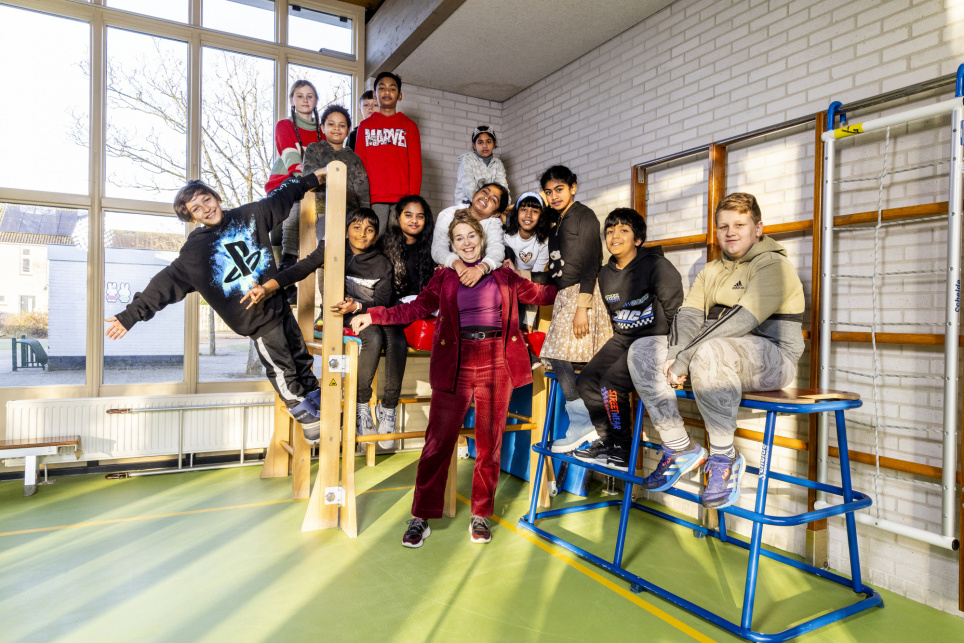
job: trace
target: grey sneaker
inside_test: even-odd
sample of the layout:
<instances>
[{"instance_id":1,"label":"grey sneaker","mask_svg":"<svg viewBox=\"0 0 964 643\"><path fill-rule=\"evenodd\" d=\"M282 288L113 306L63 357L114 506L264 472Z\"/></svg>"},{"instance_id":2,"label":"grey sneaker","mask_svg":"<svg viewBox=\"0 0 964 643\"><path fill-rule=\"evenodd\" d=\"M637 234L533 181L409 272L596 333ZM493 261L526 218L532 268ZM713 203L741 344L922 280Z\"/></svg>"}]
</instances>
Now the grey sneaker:
<instances>
[{"instance_id":1,"label":"grey sneaker","mask_svg":"<svg viewBox=\"0 0 964 643\"><path fill-rule=\"evenodd\" d=\"M358 403L356 409L356 434L362 436L373 435L377 433L371 412L371 407L366 403ZM360 450L364 450L365 443L359 443Z\"/></svg>"},{"instance_id":2,"label":"grey sneaker","mask_svg":"<svg viewBox=\"0 0 964 643\"><path fill-rule=\"evenodd\" d=\"M390 409L386 408L379 402L375 408L375 415L377 422L377 434L390 434L396 432L396 409ZM376 444L383 449L393 449L395 445L395 440L381 440Z\"/></svg>"},{"instance_id":3,"label":"grey sneaker","mask_svg":"<svg viewBox=\"0 0 964 643\"><path fill-rule=\"evenodd\" d=\"M309 445L319 444L320 440L320 422L315 422L307 425L303 424L302 428L304 436Z\"/></svg>"}]
</instances>

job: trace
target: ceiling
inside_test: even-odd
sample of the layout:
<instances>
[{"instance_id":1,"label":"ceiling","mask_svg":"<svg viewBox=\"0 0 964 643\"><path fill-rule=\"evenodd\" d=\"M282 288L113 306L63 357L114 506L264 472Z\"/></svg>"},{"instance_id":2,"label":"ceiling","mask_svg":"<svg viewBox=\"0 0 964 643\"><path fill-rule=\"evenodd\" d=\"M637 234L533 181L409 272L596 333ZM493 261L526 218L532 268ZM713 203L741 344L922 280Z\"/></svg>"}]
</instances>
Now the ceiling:
<instances>
[{"instance_id":1,"label":"ceiling","mask_svg":"<svg viewBox=\"0 0 964 643\"><path fill-rule=\"evenodd\" d=\"M454 13L422 42L395 70L407 83L500 102L509 98L671 4L673 0L466 0Z\"/></svg>"}]
</instances>

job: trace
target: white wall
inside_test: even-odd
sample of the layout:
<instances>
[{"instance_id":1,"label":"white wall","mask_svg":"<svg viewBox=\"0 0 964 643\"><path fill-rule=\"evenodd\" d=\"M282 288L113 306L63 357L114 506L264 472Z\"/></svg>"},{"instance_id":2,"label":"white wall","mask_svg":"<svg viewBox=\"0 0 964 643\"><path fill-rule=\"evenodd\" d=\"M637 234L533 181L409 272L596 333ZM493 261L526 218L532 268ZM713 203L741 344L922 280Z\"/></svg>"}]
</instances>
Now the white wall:
<instances>
[{"instance_id":1,"label":"white wall","mask_svg":"<svg viewBox=\"0 0 964 643\"><path fill-rule=\"evenodd\" d=\"M503 103L502 152L514 191L530 187L536 175L554 162L567 164L579 175L579 198L601 215L629 202L631 165L822 110L833 100L848 102L954 72L964 58L964 4L957 2L890 0L885 2L681 0ZM753 191L763 203L765 223L811 218L814 139L810 131L737 146L729 149L727 190ZM865 526L858 526L866 581L957 614L957 555ZM695 159L662 169L650 176L649 205L651 239L704 232L706 160ZM933 380L884 380L882 409L887 423L931 430L938 426L943 394ZM943 262L945 235L935 223L888 229L880 238L888 271L930 269ZM940 285L921 278L886 277L882 286L883 320L930 323L939 317ZM937 489L885 478L879 480L883 517L936 531L940 515ZM895 130L888 156L891 168L930 162L947 153L945 124L936 122ZM883 208L946 200L946 185L936 168L888 178L883 194ZM939 465L938 436L920 431L887 428L879 436L882 455ZM882 372L906 375L940 375L940 351L890 347L881 353ZM882 136L843 145L841 172L861 176L880 172L885 149ZM859 233L842 240L837 261L851 272L873 269L873 233ZM861 321L870 316L870 289L860 284L843 286L836 302L842 320ZM851 187L835 200L842 212L877 210L876 185ZM809 235L781 236L810 293ZM869 369L869 350L860 345L840 346L832 360L837 367ZM706 260L699 248L689 247L667 253L686 278L692 278ZM871 388L867 379L838 373L837 387L860 391L867 403L855 419L872 420ZM805 551L802 530L768 530L766 541L798 553ZM831 520L831 566L848 569L841 520ZM799 512L806 495L777 486L771 494L772 506ZM806 475L805 457L778 448L775 467ZM872 450L873 431L853 425L852 449ZM865 492L874 489L873 468L855 465L855 484ZM780 434L806 439L806 425L788 420ZM757 445L738 439L738 445L753 465L759 458ZM942 332L939 328L885 327L888 332ZM798 374L804 382L808 367L805 355ZM935 101L945 94L921 97L916 104ZM857 120L875 115L867 110Z\"/></svg>"}]
</instances>

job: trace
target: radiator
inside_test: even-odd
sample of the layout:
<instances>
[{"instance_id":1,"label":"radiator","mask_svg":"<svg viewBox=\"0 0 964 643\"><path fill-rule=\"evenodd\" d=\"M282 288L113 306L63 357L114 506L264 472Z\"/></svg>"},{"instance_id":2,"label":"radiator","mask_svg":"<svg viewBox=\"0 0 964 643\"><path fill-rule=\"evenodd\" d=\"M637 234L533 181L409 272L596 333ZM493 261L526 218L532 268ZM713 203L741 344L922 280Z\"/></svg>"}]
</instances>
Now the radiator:
<instances>
[{"instance_id":1,"label":"radiator","mask_svg":"<svg viewBox=\"0 0 964 643\"><path fill-rule=\"evenodd\" d=\"M254 449L268 447L273 430L273 392L251 392L183 395L25 400L8 402L6 410L6 440L80 435L81 460L98 460L239 450L243 447ZM115 408L154 409L158 411L124 414L108 414L106 410ZM75 456L66 454L47 457L47 462L76 461ZM225 408L186 410L162 410L174 407L192 407L229 405ZM270 406L245 406L245 404L266 404ZM18 460L9 460L9 464L16 464Z\"/></svg>"}]
</instances>

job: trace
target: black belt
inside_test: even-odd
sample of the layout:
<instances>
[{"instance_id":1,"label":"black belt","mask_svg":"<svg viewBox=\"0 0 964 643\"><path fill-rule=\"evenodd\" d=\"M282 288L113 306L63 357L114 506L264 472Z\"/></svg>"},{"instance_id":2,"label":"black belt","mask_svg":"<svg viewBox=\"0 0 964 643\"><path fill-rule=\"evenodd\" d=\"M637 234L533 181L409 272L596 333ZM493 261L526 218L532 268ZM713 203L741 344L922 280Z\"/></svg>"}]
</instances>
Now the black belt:
<instances>
[{"instance_id":1,"label":"black belt","mask_svg":"<svg viewBox=\"0 0 964 643\"><path fill-rule=\"evenodd\" d=\"M493 331L461 331L461 339L468 340L480 340L490 338L497 338L502 336L502 330L495 330Z\"/></svg>"}]
</instances>

